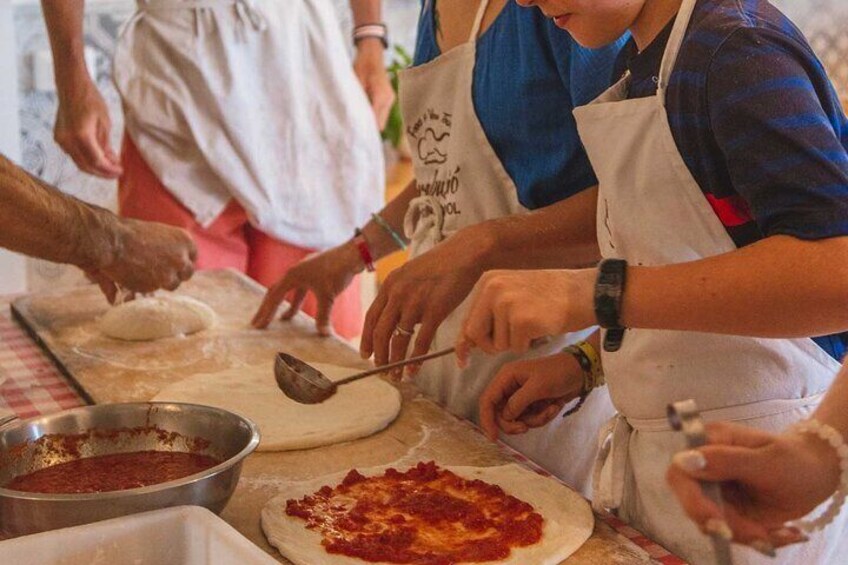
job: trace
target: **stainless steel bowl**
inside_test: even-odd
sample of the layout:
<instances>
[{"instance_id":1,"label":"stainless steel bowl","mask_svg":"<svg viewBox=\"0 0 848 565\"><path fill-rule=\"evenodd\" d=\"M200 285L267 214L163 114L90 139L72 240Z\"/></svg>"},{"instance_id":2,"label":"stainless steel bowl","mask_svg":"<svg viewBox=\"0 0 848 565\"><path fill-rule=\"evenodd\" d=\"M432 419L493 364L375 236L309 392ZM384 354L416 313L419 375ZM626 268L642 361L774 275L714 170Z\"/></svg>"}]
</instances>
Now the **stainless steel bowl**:
<instances>
[{"instance_id":1,"label":"stainless steel bowl","mask_svg":"<svg viewBox=\"0 0 848 565\"><path fill-rule=\"evenodd\" d=\"M179 505L199 505L218 513L225 507L238 482L243 461L259 444L259 431L250 420L219 408L181 403L126 403L89 406L8 424L0 429L0 485L6 485L15 477L49 466L83 457L147 450L190 451L218 458L222 463L202 472L177 480L140 488L91 494L51 494L31 493L0 488L0 532L8 537L88 523L144 511ZM64 436L84 433L90 430L107 431L83 438L71 451L54 434ZM180 435L156 433L151 427Z\"/></svg>"}]
</instances>

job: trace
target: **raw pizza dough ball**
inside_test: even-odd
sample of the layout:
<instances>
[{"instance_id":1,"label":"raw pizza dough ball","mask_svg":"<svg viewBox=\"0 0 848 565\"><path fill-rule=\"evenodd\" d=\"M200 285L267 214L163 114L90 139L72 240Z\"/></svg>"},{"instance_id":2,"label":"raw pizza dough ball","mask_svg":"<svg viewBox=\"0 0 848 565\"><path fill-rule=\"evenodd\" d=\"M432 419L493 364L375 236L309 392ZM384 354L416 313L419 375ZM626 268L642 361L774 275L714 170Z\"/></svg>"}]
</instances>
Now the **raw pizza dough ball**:
<instances>
[{"instance_id":1,"label":"raw pizza dough ball","mask_svg":"<svg viewBox=\"0 0 848 565\"><path fill-rule=\"evenodd\" d=\"M100 322L101 331L107 336L117 339L129 341L148 341L177 336L193 334L211 327L215 324L217 316L209 306L190 297L175 295L140 298L112 308L103 316Z\"/></svg>"},{"instance_id":2,"label":"raw pizza dough ball","mask_svg":"<svg viewBox=\"0 0 848 565\"><path fill-rule=\"evenodd\" d=\"M212 374L198 374L177 382L164 389L152 400L203 404L231 411L250 419L259 427L261 438L257 451L282 451L313 448L357 439L371 435L387 427L398 416L401 406L401 394L396 388L378 377L368 378L340 387L334 396L320 404L306 405L291 400L279 389L274 378L273 363L235 368ZM355 373L357 369L314 363L309 363L331 379L338 380Z\"/></svg>"},{"instance_id":3,"label":"raw pizza dough ball","mask_svg":"<svg viewBox=\"0 0 848 565\"><path fill-rule=\"evenodd\" d=\"M516 464L492 467L442 467L466 479L477 479L499 486L509 494L532 505L544 519L542 539L535 545L513 549L508 559L490 563L501 565L558 565L583 545L594 530L594 517L587 501L574 491L552 478L542 476ZM261 514L262 529L270 544L276 547L284 557L296 565L332 564L337 565L362 565L364 561L343 555L329 555L321 544L322 533L307 529L305 520L286 515L286 500L298 499L316 492L324 485L334 487L343 480L347 471L306 481L286 484L263 508ZM366 477L383 474L390 465L368 469L358 469ZM412 465L397 468L402 471Z\"/></svg>"}]
</instances>

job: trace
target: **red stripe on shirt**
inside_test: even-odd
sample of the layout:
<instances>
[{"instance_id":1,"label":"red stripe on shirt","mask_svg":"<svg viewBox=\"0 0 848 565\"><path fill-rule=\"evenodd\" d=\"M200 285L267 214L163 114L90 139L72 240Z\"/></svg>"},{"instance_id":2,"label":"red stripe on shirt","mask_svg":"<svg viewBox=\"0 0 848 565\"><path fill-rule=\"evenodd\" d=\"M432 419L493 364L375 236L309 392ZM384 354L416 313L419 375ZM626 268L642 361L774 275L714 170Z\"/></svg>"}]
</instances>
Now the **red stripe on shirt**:
<instances>
[{"instance_id":1,"label":"red stripe on shirt","mask_svg":"<svg viewBox=\"0 0 848 565\"><path fill-rule=\"evenodd\" d=\"M718 198L708 192L705 195L710 205L713 209L724 226L729 227L736 227L750 222L753 218L747 203L740 195L733 195L722 198Z\"/></svg>"}]
</instances>

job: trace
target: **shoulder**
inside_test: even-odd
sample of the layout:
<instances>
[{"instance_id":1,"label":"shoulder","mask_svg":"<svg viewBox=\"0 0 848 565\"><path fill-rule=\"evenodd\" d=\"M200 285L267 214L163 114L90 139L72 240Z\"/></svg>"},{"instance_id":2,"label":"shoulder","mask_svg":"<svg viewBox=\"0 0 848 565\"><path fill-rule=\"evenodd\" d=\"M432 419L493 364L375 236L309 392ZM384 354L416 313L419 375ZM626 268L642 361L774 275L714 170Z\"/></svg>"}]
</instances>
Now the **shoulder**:
<instances>
[{"instance_id":1,"label":"shoulder","mask_svg":"<svg viewBox=\"0 0 848 565\"><path fill-rule=\"evenodd\" d=\"M682 71L700 71L704 74L715 74L719 68L736 64L752 69L758 60L767 60L772 66L790 63L801 64L817 64L817 59L802 33L785 15L765 0L701 0L697 5L679 57L678 68Z\"/></svg>"}]
</instances>

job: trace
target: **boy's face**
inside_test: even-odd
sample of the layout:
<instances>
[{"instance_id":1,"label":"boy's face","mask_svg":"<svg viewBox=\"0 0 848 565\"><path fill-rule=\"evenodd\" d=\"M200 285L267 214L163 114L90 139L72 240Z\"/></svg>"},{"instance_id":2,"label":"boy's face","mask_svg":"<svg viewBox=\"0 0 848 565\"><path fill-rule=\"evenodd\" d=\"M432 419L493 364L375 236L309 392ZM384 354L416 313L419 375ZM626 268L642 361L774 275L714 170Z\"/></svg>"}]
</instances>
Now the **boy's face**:
<instances>
[{"instance_id":1,"label":"boy's face","mask_svg":"<svg viewBox=\"0 0 848 565\"><path fill-rule=\"evenodd\" d=\"M576 41L587 47L594 48L604 46L621 37L636 20L645 4L646 0L515 0L520 5L526 7L536 6L548 17L552 18L556 26L569 32Z\"/></svg>"}]
</instances>

